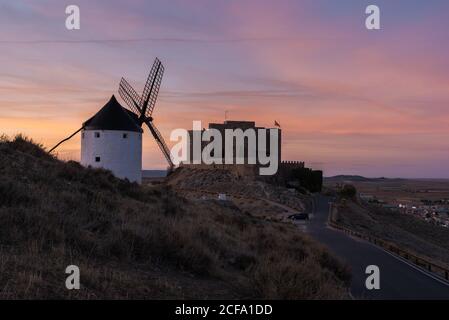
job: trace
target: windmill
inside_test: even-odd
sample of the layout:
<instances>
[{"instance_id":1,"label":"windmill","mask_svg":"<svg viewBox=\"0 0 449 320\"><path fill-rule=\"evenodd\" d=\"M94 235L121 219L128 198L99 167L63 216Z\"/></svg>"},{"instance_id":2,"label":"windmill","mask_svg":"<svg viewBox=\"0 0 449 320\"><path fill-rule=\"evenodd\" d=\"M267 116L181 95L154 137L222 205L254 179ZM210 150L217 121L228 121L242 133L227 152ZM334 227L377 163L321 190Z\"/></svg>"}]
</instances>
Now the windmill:
<instances>
[{"instance_id":1,"label":"windmill","mask_svg":"<svg viewBox=\"0 0 449 320\"><path fill-rule=\"evenodd\" d=\"M169 165L169 172L173 169L174 165L171 159L170 151L161 134L154 124L152 115L154 110L164 71L164 67L159 59L156 58L149 74L141 96L139 96L129 83L122 77L119 86L119 94L128 106L129 110L137 115L138 119L138 123L141 127L146 124L157 143L160 149L164 155Z\"/></svg>"},{"instance_id":2,"label":"windmill","mask_svg":"<svg viewBox=\"0 0 449 320\"><path fill-rule=\"evenodd\" d=\"M170 156L170 151L158 129L154 125L152 115L163 76L164 68L160 60L156 58L145 85L142 95L140 97L124 78L120 80L119 93L129 108L123 107L116 99L114 94L110 99L96 114L84 122L80 128L68 137L64 139L49 150L49 154L63 143L81 132L81 164L87 167L101 167L112 171L117 177L140 183L142 171L142 142L143 124L147 125L169 164L168 173L172 172L174 165Z\"/></svg>"}]
</instances>

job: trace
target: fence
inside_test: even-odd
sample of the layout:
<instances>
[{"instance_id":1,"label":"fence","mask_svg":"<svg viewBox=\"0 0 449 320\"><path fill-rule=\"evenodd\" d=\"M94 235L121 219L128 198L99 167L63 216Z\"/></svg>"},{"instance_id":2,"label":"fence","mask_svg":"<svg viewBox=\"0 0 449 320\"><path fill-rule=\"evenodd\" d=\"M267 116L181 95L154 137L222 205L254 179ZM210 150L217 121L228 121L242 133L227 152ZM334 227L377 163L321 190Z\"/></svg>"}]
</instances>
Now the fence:
<instances>
[{"instance_id":1,"label":"fence","mask_svg":"<svg viewBox=\"0 0 449 320\"><path fill-rule=\"evenodd\" d=\"M342 231L349 235L365 240L375 245L380 247L393 254L410 262L419 267L435 274L449 282L449 268L440 264L430 261L426 258L419 256L392 243L379 238L361 233L342 226L337 223L335 218L335 214L338 214L338 207L331 203L330 207L330 211L328 221L329 225L334 228Z\"/></svg>"}]
</instances>

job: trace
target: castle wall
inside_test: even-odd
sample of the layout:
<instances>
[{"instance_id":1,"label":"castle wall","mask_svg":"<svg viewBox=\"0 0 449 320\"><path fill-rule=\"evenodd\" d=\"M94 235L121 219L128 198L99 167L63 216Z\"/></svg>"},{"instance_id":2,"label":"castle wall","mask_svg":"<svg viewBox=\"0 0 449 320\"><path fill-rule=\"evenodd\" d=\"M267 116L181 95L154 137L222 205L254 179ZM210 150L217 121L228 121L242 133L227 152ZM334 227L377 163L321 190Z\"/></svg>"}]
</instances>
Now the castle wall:
<instances>
[{"instance_id":1,"label":"castle wall","mask_svg":"<svg viewBox=\"0 0 449 320\"><path fill-rule=\"evenodd\" d=\"M226 170L230 172L239 177L245 177L254 178L259 175L259 170L257 165L239 164L238 165L232 164L213 164L209 165L205 164L181 164L180 166L193 169L210 170Z\"/></svg>"},{"instance_id":2,"label":"castle wall","mask_svg":"<svg viewBox=\"0 0 449 320\"><path fill-rule=\"evenodd\" d=\"M244 155L242 159L238 159L244 164L259 164L258 157L259 148L262 153L268 154L270 151L270 145L272 142L267 131L266 144L263 146L259 145L259 138L258 133L260 129L264 132L268 129L261 127L256 127L255 122L251 121L226 121L223 123L210 123L208 128L217 130L221 133L222 139L221 143L222 147L221 151L224 164L225 148L225 139L226 137L225 130L229 129L231 130L242 129L244 132L249 129L254 129L255 145L250 145L247 138L244 139L242 149L237 150L236 141L234 137L233 154L233 163L236 164L238 156L237 155L238 151ZM194 134L203 134L208 129L204 129L200 132L191 130L189 132L189 143L188 158L190 163L194 163L193 146L193 138ZM278 131L278 151L277 158L280 164L281 158L281 154L282 132L280 128L270 128ZM209 142L201 141L201 151L206 147ZM252 163L250 160L250 150L254 152L255 158ZM201 159L197 159L198 163L201 163Z\"/></svg>"}]
</instances>

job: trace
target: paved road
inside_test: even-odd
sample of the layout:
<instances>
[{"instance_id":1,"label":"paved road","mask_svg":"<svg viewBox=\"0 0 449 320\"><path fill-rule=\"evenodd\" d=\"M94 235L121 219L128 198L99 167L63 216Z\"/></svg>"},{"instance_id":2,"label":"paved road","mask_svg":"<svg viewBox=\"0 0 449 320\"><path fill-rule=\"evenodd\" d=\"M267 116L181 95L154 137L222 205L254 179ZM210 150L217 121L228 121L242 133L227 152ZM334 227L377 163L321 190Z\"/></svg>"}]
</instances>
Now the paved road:
<instances>
[{"instance_id":1,"label":"paved road","mask_svg":"<svg viewBox=\"0 0 449 320\"><path fill-rule=\"evenodd\" d=\"M353 275L351 287L351 293L355 298L378 299L449 299L449 286L440 282L425 274L406 263L396 258L379 248L367 242L350 237L342 232L328 228L326 224L329 208L329 198L319 195L315 199L316 206L314 217L307 226L307 233L329 247L330 250L351 266ZM367 290L365 286L365 280L367 276L364 269L371 264L379 266L380 272L380 290Z\"/></svg>"}]
</instances>

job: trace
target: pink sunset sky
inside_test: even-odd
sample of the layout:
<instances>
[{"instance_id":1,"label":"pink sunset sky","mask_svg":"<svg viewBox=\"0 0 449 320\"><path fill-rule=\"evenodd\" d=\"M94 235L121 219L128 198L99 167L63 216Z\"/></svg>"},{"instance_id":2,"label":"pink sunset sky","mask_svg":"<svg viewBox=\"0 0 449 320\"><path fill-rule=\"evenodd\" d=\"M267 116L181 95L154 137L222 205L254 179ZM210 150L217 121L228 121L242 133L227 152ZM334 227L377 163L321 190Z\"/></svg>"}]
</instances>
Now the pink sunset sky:
<instances>
[{"instance_id":1,"label":"pink sunset sky","mask_svg":"<svg viewBox=\"0 0 449 320\"><path fill-rule=\"evenodd\" d=\"M192 127L192 120L201 120L206 127L208 122L223 122L225 109L230 120L255 120L258 125L271 127L276 119L283 128L283 160L304 160L309 167L324 170L324 175L355 174L371 176L449 178L449 1L374 0L234 1L230 0L152 1L44 1L0 1L0 134L12 135L22 133L49 147L76 130L116 93L122 75L140 92L155 57L159 57L165 65L165 73L154 115L156 125L167 140L172 129ZM165 160L149 133L145 131L143 164L145 169L165 168ZM365 7L374 3L381 8L381 31L368 31L365 27ZM81 12L81 30L70 31L65 28L65 6L77 4ZM59 148L59 158L79 160L80 137L78 136Z\"/></svg>"}]
</instances>

